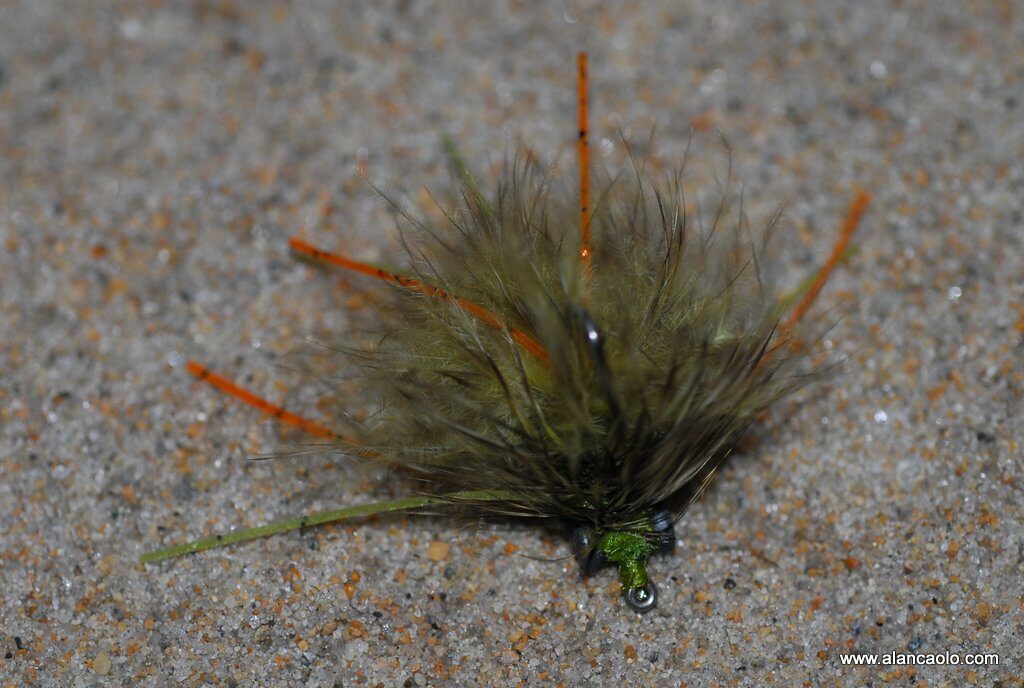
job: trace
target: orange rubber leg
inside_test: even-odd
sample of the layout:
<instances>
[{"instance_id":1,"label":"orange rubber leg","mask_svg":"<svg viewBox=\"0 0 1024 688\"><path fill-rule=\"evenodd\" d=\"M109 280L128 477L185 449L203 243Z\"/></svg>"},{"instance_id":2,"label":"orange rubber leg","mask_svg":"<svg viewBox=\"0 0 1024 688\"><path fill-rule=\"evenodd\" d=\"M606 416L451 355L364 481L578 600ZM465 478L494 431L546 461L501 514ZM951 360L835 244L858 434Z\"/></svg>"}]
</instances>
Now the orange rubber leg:
<instances>
[{"instance_id":1,"label":"orange rubber leg","mask_svg":"<svg viewBox=\"0 0 1024 688\"><path fill-rule=\"evenodd\" d=\"M251 392L237 385L230 380L215 373L198 363L190 360L187 364L187 370L201 381L206 383L250 406L276 419L285 424L299 428L316 437L333 440L342 440L341 436L321 424L288 411L282 407L273 404Z\"/></svg>"},{"instance_id":2,"label":"orange rubber leg","mask_svg":"<svg viewBox=\"0 0 1024 688\"><path fill-rule=\"evenodd\" d=\"M588 85L587 52L580 52L577 57L578 135L578 158L580 178L580 202L581 256L583 260L585 269L589 269L591 259L590 202L589 155L589 138L587 109Z\"/></svg>"},{"instance_id":3,"label":"orange rubber leg","mask_svg":"<svg viewBox=\"0 0 1024 688\"><path fill-rule=\"evenodd\" d=\"M534 339L521 330L509 326L497 316L476 303L449 293L441 288L401 275L382 269L371 264L355 260L346 256L322 250L300 239L294 237L289 240L290 247L296 252L327 263L366 275L450 302L496 329L508 331L513 340L541 361L547 363L550 359L548 352Z\"/></svg>"},{"instance_id":4,"label":"orange rubber leg","mask_svg":"<svg viewBox=\"0 0 1024 688\"><path fill-rule=\"evenodd\" d=\"M835 243L828 259L816 276L808 290L789 317L779 328L777 341L766 350L764 357L768 356L784 345L796 350L803 345L791 337L793 328L808 311L827 281L830 275L841 260L871 200L871 194L861 188L857 193L848 210L841 228L839 237Z\"/></svg>"},{"instance_id":5,"label":"orange rubber leg","mask_svg":"<svg viewBox=\"0 0 1024 688\"><path fill-rule=\"evenodd\" d=\"M839 238L833 248L829 258L800 302L783 326L785 330L792 328L808 311L836 266L839 262L859 224L871 200L871 194L865 190L860 189L855 197L848 210L841 229Z\"/></svg>"}]
</instances>

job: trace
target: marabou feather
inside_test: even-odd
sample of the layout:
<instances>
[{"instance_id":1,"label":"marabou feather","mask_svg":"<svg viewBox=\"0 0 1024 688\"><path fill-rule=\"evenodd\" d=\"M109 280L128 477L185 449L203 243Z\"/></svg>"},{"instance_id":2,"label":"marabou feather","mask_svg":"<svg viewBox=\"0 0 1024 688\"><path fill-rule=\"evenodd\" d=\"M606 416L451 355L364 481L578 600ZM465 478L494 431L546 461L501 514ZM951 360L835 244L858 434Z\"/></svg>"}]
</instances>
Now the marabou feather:
<instances>
[{"instance_id":1,"label":"marabou feather","mask_svg":"<svg viewBox=\"0 0 1024 688\"><path fill-rule=\"evenodd\" d=\"M468 174L461 174L462 208L447 213L446 227L414 220L406 235L412 277L486 309L500 325L496 327L446 299L397 287L377 347L355 358L365 369L366 391L382 405L364 439L389 462L412 470L418 492L436 497L499 490L508 498L468 501L460 496L452 500L486 513L563 519L599 533L632 528L656 507L671 506L679 516L696 499L749 424L766 408L804 383L813 370L793 364L805 348L775 345L783 307L762 267L765 249L731 213L727 188L704 230L692 227L679 175L660 185L647 179L638 168L609 184L591 218L593 258L588 270L580 258L580 233L572 193L562 192L552 172L514 162L492 196L485 196ZM543 355L532 354L512 335L515 330L541 345Z\"/></svg>"}]
</instances>

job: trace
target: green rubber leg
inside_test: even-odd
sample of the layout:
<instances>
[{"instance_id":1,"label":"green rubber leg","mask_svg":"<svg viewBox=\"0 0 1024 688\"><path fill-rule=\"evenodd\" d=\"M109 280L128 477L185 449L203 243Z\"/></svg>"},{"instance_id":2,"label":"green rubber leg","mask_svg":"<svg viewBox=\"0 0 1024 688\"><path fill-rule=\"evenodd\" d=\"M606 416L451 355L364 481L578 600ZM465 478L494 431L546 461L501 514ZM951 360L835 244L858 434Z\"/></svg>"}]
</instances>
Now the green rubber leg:
<instances>
[{"instance_id":1,"label":"green rubber leg","mask_svg":"<svg viewBox=\"0 0 1024 688\"><path fill-rule=\"evenodd\" d=\"M509 499L510 493L498 491L466 491L440 497L419 496L352 506L335 510L321 512L279 522L200 539L143 554L140 561L145 564L236 544L305 528L390 512L408 511L428 506L463 501L491 501Z\"/></svg>"}]
</instances>

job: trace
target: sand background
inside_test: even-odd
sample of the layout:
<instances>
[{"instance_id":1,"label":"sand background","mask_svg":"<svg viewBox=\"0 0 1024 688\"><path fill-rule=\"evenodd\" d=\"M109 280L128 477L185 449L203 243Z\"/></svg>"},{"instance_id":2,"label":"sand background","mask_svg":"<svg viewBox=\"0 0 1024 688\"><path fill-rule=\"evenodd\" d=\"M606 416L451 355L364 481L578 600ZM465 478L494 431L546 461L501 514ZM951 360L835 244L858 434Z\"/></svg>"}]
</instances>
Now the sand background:
<instances>
[{"instance_id":1,"label":"sand background","mask_svg":"<svg viewBox=\"0 0 1024 688\"><path fill-rule=\"evenodd\" d=\"M1015 2L531 3L122 1L5 0L0 9L0 685L448 686L1019 685L1024 682L1022 333L1024 329L1024 9ZM727 137L752 221L764 221L785 200L783 275L796 280L822 260L856 184L876 196L857 238L859 252L831 283L824 299L845 314L829 335L840 373L771 416L679 527L677 552L651 563L662 594L658 610L640 618L624 608L611 571L583 584L572 561L539 561L569 552L561 533L517 525L470 530L439 520L394 518L310 531L142 568L141 552L189 537L400 493L325 456L252 462L248 458L302 447L303 439L189 379L183 362L194 357L302 413L323 418L332 406L362 407L301 374L295 358L307 336L340 336L365 302L365 282L296 262L284 242L293 233L373 260L398 255L394 216L358 171L430 214L427 186L443 197L449 186L440 134L449 132L481 178L493 182L506 153L526 145L572 174L575 119L573 60L578 48L591 52L593 142L599 165L622 159L622 134L641 143L655 127L654 167L671 170L694 132L695 159L687 178L699 189L722 168L716 128ZM839 662L840 652L999 653L999 667L848 669Z\"/></svg>"}]
</instances>

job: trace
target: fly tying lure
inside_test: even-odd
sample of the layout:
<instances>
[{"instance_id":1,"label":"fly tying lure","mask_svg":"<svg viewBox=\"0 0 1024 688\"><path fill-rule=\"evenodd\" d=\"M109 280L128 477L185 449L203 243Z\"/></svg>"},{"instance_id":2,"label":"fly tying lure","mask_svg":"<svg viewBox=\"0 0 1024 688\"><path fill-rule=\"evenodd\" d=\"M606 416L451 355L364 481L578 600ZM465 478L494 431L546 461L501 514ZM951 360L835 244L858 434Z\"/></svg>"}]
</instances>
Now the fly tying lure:
<instances>
[{"instance_id":1,"label":"fly tying lure","mask_svg":"<svg viewBox=\"0 0 1024 688\"><path fill-rule=\"evenodd\" d=\"M408 269L400 274L292 238L290 246L297 255L390 282L393 306L381 314L381 335L369 350L350 350L366 396L379 410L370 422L343 433L269 403L193 361L188 371L222 391L332 444L338 451L395 469L411 485L408 498L343 508L174 546L142 556L149 562L297 529L385 512L450 509L470 515L556 519L570 525L574 551L585 576L607 566L616 567L628 606L640 613L654 608L658 593L646 570L650 555L674 547L676 521L703 492L740 437L761 412L814 376L804 318L834 268L842 259L871 197L863 190L855 195L828 261L795 291L783 296L773 293L759 264L764 246L745 236L742 221L726 229L724 197L708 229L690 227L679 176L663 184L651 182L639 171L608 185L592 208L588 149L586 53L577 56L579 192L559 193L550 173L514 161L494 193L485 195L454 154L463 206L442 227L412 219Z\"/></svg>"}]
</instances>

